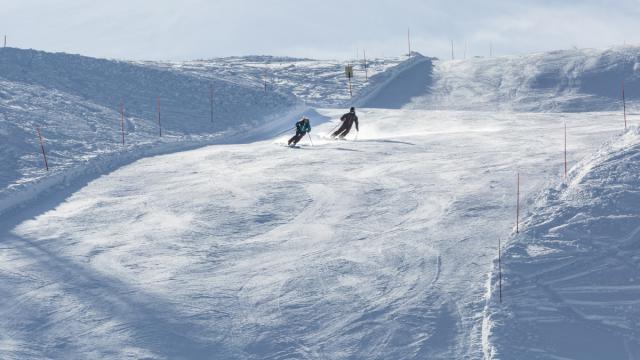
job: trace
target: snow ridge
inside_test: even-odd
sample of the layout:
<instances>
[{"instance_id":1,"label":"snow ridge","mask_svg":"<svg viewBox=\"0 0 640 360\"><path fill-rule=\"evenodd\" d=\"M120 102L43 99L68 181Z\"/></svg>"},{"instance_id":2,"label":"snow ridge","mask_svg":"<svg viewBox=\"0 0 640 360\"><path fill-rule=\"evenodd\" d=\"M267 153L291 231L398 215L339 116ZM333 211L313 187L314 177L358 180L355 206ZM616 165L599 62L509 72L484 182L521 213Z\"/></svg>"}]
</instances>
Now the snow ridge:
<instances>
[{"instance_id":1,"label":"snow ridge","mask_svg":"<svg viewBox=\"0 0 640 360\"><path fill-rule=\"evenodd\" d=\"M535 209L525 222L524 231L513 235L503 251L503 302L499 303L497 261L493 264L484 324L484 350L486 359L535 359L539 358L570 359L635 359L640 357L640 342L637 331L640 320L640 259L637 254L640 244L640 211L637 206L640 202L640 129L632 128L571 169L567 182L544 192L536 203Z\"/></svg>"},{"instance_id":2,"label":"snow ridge","mask_svg":"<svg viewBox=\"0 0 640 360\"><path fill-rule=\"evenodd\" d=\"M37 196L50 186L68 183L76 175L85 180L97 175L100 169L111 170L144 156L188 149L198 146L248 138L260 138L257 130L263 131L262 138L289 123L306 108L291 94L284 91L264 91L225 80L201 78L123 62L66 54L55 54L32 50L1 48L0 53L0 138L0 213ZM44 140L50 171L45 170L36 130L39 126ZM124 145L122 139L120 105L124 105ZM160 104L162 134L160 138L157 111L158 100Z\"/></svg>"}]
</instances>

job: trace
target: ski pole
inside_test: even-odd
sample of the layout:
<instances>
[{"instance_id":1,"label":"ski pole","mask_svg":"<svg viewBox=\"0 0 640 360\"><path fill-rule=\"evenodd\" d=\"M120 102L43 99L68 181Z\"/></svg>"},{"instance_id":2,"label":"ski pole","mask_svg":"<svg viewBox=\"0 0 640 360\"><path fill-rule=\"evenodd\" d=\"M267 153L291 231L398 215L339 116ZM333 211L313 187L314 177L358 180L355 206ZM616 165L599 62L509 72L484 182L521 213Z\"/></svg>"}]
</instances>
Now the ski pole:
<instances>
[{"instance_id":1,"label":"ski pole","mask_svg":"<svg viewBox=\"0 0 640 360\"><path fill-rule=\"evenodd\" d=\"M312 146L314 146L313 143L311 136L310 138L310 133L307 133L307 135L308 135Z\"/></svg>"},{"instance_id":2,"label":"ski pole","mask_svg":"<svg viewBox=\"0 0 640 360\"><path fill-rule=\"evenodd\" d=\"M358 131L357 129L355 139L357 141L359 133L359 129Z\"/></svg>"},{"instance_id":3,"label":"ski pole","mask_svg":"<svg viewBox=\"0 0 640 360\"><path fill-rule=\"evenodd\" d=\"M341 125L340 123L334 127L329 133L330 137L333 133L340 125Z\"/></svg>"},{"instance_id":4,"label":"ski pole","mask_svg":"<svg viewBox=\"0 0 640 360\"><path fill-rule=\"evenodd\" d=\"M296 127L291 127L293 128L289 128L275 135L276 136L280 136L278 135L284 134L284 133L294 129Z\"/></svg>"}]
</instances>

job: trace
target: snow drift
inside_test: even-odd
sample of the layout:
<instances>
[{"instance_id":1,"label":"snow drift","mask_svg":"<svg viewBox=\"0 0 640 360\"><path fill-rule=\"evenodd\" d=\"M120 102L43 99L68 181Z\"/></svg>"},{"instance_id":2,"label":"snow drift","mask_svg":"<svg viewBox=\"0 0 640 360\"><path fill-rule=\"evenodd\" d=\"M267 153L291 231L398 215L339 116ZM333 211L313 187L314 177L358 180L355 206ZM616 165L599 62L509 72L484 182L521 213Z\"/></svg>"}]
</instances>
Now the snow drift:
<instances>
[{"instance_id":1,"label":"snow drift","mask_svg":"<svg viewBox=\"0 0 640 360\"><path fill-rule=\"evenodd\" d=\"M413 99L407 107L417 109L477 110L497 111L564 112L599 111L621 109L621 84L625 81L627 100L636 101L640 100L640 48L628 46L605 50L585 49L566 50L543 53L462 60L434 61L433 77L424 77L423 94Z\"/></svg>"},{"instance_id":2,"label":"snow drift","mask_svg":"<svg viewBox=\"0 0 640 360\"><path fill-rule=\"evenodd\" d=\"M546 191L540 198L535 209L525 223L523 232L512 237L504 250L502 266L503 272L503 302L499 303L497 262L494 266L485 322L485 352L488 359L633 359L640 358L640 339L637 332L640 321L640 209L640 130L634 128L615 141L608 143L594 155L582 161L570 171L567 183Z\"/></svg>"}]
</instances>

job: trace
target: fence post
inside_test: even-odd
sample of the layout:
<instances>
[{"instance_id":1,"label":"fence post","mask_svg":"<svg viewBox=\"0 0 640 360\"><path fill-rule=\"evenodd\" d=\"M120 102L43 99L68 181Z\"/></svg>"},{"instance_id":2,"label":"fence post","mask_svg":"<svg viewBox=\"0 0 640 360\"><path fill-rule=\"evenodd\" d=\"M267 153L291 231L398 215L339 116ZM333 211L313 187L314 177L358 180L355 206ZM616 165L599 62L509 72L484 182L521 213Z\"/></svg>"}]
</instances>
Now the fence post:
<instances>
[{"instance_id":1,"label":"fence post","mask_svg":"<svg viewBox=\"0 0 640 360\"><path fill-rule=\"evenodd\" d=\"M366 57L366 51L364 48L363 51L364 66L365 72L365 81L368 81L368 69Z\"/></svg>"},{"instance_id":2,"label":"fence post","mask_svg":"<svg viewBox=\"0 0 640 360\"><path fill-rule=\"evenodd\" d=\"M353 95L352 92L352 84L351 79L353 76L353 65L350 64L350 63L346 66L345 67L345 73L348 79L349 85L349 90L351 99Z\"/></svg>"},{"instance_id":3,"label":"fence post","mask_svg":"<svg viewBox=\"0 0 640 360\"><path fill-rule=\"evenodd\" d=\"M45 166L46 166L46 170L49 171L47 158L46 155L44 147L44 143L43 139L41 135L41 132L39 127L36 127L37 132L39 139L44 160Z\"/></svg>"},{"instance_id":4,"label":"fence post","mask_svg":"<svg viewBox=\"0 0 640 360\"><path fill-rule=\"evenodd\" d=\"M411 47L410 32L410 28L408 28L407 33L408 48L409 52L408 55L410 59L411 56Z\"/></svg>"},{"instance_id":5,"label":"fence post","mask_svg":"<svg viewBox=\"0 0 640 360\"><path fill-rule=\"evenodd\" d=\"M517 200L516 219L516 233L519 233L519 213L520 195L520 176L518 171L517 176Z\"/></svg>"},{"instance_id":6,"label":"fence post","mask_svg":"<svg viewBox=\"0 0 640 360\"><path fill-rule=\"evenodd\" d=\"M566 181L567 175L567 130L566 121L565 119L564 126L564 175Z\"/></svg>"},{"instance_id":7,"label":"fence post","mask_svg":"<svg viewBox=\"0 0 640 360\"><path fill-rule=\"evenodd\" d=\"M124 122L124 106L122 102L121 105L121 130L122 144L124 147L125 143L125 139Z\"/></svg>"},{"instance_id":8,"label":"fence post","mask_svg":"<svg viewBox=\"0 0 640 360\"><path fill-rule=\"evenodd\" d=\"M264 73L264 90L266 94L267 91L267 66L265 66Z\"/></svg>"},{"instance_id":9,"label":"fence post","mask_svg":"<svg viewBox=\"0 0 640 360\"><path fill-rule=\"evenodd\" d=\"M454 54L454 43L452 39L451 42L451 59L453 60L455 59Z\"/></svg>"},{"instance_id":10,"label":"fence post","mask_svg":"<svg viewBox=\"0 0 640 360\"><path fill-rule=\"evenodd\" d=\"M465 40L464 45L463 59L466 59L467 49L467 40Z\"/></svg>"},{"instance_id":11,"label":"fence post","mask_svg":"<svg viewBox=\"0 0 640 360\"><path fill-rule=\"evenodd\" d=\"M212 84L209 85L210 95L210 120L212 124L213 122L213 88Z\"/></svg>"},{"instance_id":12,"label":"fence post","mask_svg":"<svg viewBox=\"0 0 640 360\"><path fill-rule=\"evenodd\" d=\"M624 125L625 131L627 127L626 106L625 93L624 84L624 80L622 80L622 93L623 107Z\"/></svg>"},{"instance_id":13,"label":"fence post","mask_svg":"<svg viewBox=\"0 0 640 360\"><path fill-rule=\"evenodd\" d=\"M498 254L499 274L499 302L502 303L502 283L501 264L501 240L499 236L498 241Z\"/></svg>"},{"instance_id":14,"label":"fence post","mask_svg":"<svg viewBox=\"0 0 640 360\"><path fill-rule=\"evenodd\" d=\"M160 102L160 98L158 95L157 100L157 113L159 129L159 136L162 137L162 133L161 118L161 111Z\"/></svg>"}]
</instances>

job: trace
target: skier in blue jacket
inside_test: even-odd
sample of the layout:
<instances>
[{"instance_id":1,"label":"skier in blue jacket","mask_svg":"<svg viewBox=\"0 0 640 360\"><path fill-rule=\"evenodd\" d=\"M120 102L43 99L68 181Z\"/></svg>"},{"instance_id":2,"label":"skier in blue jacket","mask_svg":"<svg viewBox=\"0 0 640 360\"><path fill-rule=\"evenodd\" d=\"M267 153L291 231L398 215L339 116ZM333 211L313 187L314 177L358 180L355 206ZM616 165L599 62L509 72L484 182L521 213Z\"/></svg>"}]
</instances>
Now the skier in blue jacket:
<instances>
[{"instance_id":1,"label":"skier in blue jacket","mask_svg":"<svg viewBox=\"0 0 640 360\"><path fill-rule=\"evenodd\" d=\"M296 133L292 138L288 140L288 145L296 145L307 133L311 131L311 128L309 119L305 117L302 117L300 121L298 121L295 125L296 129Z\"/></svg>"}]
</instances>

